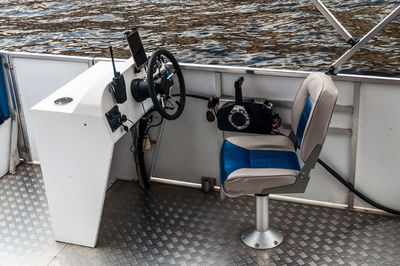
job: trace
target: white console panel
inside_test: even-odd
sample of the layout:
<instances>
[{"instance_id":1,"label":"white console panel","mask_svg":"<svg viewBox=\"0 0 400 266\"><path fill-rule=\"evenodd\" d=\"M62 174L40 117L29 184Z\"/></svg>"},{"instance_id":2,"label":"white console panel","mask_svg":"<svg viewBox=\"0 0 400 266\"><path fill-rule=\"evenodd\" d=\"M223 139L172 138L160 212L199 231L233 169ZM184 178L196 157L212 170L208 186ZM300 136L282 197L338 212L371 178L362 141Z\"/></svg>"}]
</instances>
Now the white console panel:
<instances>
[{"instance_id":1,"label":"white console panel","mask_svg":"<svg viewBox=\"0 0 400 266\"><path fill-rule=\"evenodd\" d=\"M97 238L115 143L126 133L121 126L113 133L111 129L105 114L117 104L108 86L113 79L113 71L111 62L99 62L67 84L40 102L32 108L33 124L33 131L38 149L52 224L54 238L59 241L92 247L96 245ZM135 102L131 95L130 88L131 81L135 78L141 78L145 77L145 72L134 73L133 60L129 59L125 62L116 64L117 71L123 74L127 92L127 101L118 105L120 112L133 122L137 122L152 105L151 99L147 99L143 104ZM55 100L66 97L72 98L72 101L64 105L56 105ZM126 121L125 126L132 127L132 123Z\"/></svg>"}]
</instances>

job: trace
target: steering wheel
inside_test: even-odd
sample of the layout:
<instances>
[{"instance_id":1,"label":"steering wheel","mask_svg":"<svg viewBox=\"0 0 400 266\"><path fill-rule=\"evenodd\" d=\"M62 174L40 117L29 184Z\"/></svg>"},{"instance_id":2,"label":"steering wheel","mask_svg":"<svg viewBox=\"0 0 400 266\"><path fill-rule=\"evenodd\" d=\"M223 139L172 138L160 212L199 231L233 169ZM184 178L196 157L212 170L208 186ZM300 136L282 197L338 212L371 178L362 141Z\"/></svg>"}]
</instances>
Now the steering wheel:
<instances>
[{"instance_id":1,"label":"steering wheel","mask_svg":"<svg viewBox=\"0 0 400 266\"><path fill-rule=\"evenodd\" d=\"M180 67L174 56L169 52L165 50L158 50L153 53L149 60L147 72L147 79L148 91L153 103L155 110L164 118L168 120L175 120L182 114L184 109L186 96L185 91L185 84L183 75ZM177 74L179 86L179 100L175 99L171 92L173 84L174 85L172 77ZM165 58L167 58L172 63L172 67L170 66L166 67ZM165 69L161 69L164 65Z\"/></svg>"}]
</instances>

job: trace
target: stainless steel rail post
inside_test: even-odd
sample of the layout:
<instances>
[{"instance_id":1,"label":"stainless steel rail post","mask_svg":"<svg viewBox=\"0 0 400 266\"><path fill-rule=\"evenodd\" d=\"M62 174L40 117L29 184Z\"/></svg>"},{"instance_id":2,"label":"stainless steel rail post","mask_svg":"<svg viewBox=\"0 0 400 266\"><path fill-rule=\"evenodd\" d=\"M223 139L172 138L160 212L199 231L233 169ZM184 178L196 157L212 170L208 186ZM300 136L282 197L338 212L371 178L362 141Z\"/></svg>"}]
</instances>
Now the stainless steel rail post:
<instances>
[{"instance_id":1,"label":"stainless steel rail post","mask_svg":"<svg viewBox=\"0 0 400 266\"><path fill-rule=\"evenodd\" d=\"M23 159L26 162L32 162L32 156L28 136L25 120L25 118L22 106L20 93L18 89L17 81L15 71L13 67L13 57L9 54L5 54L4 58L5 68L6 72L10 81L10 91L13 97L13 104L15 104L15 109L17 117L16 121L18 125L18 140L17 138L18 145L18 149L19 157Z\"/></svg>"},{"instance_id":2,"label":"stainless steel rail post","mask_svg":"<svg viewBox=\"0 0 400 266\"><path fill-rule=\"evenodd\" d=\"M311 0L316 7L322 14L334 27L339 33L349 44L354 45L356 42L354 38L352 36L346 29L335 17L328 9L320 0Z\"/></svg>"},{"instance_id":3,"label":"stainless steel rail post","mask_svg":"<svg viewBox=\"0 0 400 266\"><path fill-rule=\"evenodd\" d=\"M357 154L358 129L359 122L360 104L360 94L361 82L354 82L353 102L352 123L352 131L350 149L350 173L348 181L355 185L356 166ZM347 202L350 209L354 209L354 193L349 190L348 193L348 198Z\"/></svg>"},{"instance_id":4,"label":"stainless steel rail post","mask_svg":"<svg viewBox=\"0 0 400 266\"><path fill-rule=\"evenodd\" d=\"M343 64L352 56L359 50L372 38L378 33L388 24L398 15L400 14L400 5L386 17L363 37L350 49L347 51L338 59L332 64L329 70L330 73L335 74L337 73L339 67Z\"/></svg>"},{"instance_id":5,"label":"stainless steel rail post","mask_svg":"<svg viewBox=\"0 0 400 266\"><path fill-rule=\"evenodd\" d=\"M11 136L10 151L9 166L9 170L8 168L10 174L16 174L16 167L19 163L19 157L17 144L18 138L18 124L17 115L18 117L14 94L14 91L11 84L11 77L9 76L8 69L5 68L6 64L8 67L7 60L7 54L0 54L0 60L1 66L0 66L3 70L3 76L5 83L6 91L9 105L11 124Z\"/></svg>"}]
</instances>

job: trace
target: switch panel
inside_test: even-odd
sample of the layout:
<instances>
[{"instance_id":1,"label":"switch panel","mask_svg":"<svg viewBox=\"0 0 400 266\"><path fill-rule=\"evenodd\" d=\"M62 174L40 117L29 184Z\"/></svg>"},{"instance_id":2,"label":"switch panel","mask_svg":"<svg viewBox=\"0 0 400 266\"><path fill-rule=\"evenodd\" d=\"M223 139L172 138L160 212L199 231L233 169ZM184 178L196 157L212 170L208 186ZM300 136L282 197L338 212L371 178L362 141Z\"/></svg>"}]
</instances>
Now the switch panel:
<instances>
[{"instance_id":1,"label":"switch panel","mask_svg":"<svg viewBox=\"0 0 400 266\"><path fill-rule=\"evenodd\" d=\"M113 132L119 128L122 124L122 118L121 114L117 105L115 105L112 109L105 114L106 117L109 123L110 127L112 131Z\"/></svg>"}]
</instances>

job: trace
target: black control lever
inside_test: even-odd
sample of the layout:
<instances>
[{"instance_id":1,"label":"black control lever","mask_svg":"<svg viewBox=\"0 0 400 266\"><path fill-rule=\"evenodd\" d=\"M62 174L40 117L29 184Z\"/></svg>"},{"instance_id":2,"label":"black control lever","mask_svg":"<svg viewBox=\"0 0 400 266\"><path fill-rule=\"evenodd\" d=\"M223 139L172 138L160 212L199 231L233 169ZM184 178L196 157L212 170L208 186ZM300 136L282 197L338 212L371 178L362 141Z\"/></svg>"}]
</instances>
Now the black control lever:
<instances>
[{"instance_id":1,"label":"black control lever","mask_svg":"<svg viewBox=\"0 0 400 266\"><path fill-rule=\"evenodd\" d=\"M110 54L112 62L114 74L114 77L112 81L112 85L114 90L114 95L117 103L124 103L127 99L125 81L123 75L119 74L121 73L116 71L116 70L113 53L112 48L113 47L109 46Z\"/></svg>"},{"instance_id":2,"label":"black control lever","mask_svg":"<svg viewBox=\"0 0 400 266\"><path fill-rule=\"evenodd\" d=\"M241 76L236 79L234 83L235 91L235 105L243 105L242 90L242 86L244 82L244 77Z\"/></svg>"},{"instance_id":3,"label":"black control lever","mask_svg":"<svg viewBox=\"0 0 400 266\"><path fill-rule=\"evenodd\" d=\"M244 105L242 95L242 86L244 81L244 77L240 77L235 80L234 84L235 90L235 104L231 110L229 114L228 119L229 123L235 128L239 130L243 130L247 128L249 126L250 122L250 117Z\"/></svg>"}]
</instances>

